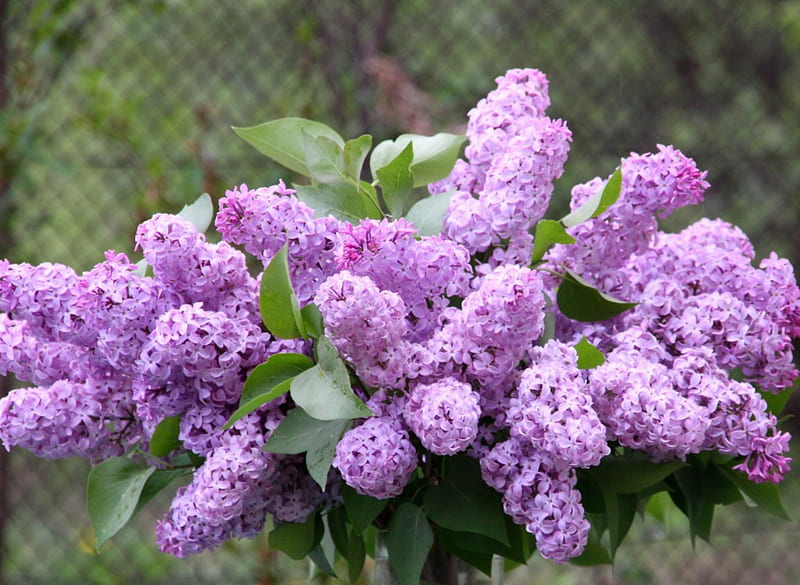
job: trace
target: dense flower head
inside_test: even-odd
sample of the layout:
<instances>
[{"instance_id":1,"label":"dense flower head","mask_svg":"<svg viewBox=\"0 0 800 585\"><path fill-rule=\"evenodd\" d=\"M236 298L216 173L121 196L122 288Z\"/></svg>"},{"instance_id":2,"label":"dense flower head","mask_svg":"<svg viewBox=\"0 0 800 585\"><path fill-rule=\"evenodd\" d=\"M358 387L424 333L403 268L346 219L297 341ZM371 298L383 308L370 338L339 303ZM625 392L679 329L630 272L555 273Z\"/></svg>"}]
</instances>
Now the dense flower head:
<instances>
[{"instance_id":1,"label":"dense flower head","mask_svg":"<svg viewBox=\"0 0 800 585\"><path fill-rule=\"evenodd\" d=\"M0 438L7 449L18 445L44 458L65 458L77 456L95 461L122 454L140 437L141 427L120 403L117 386L101 381L91 381L80 383L59 380L47 387L33 387L16 389L0 400Z\"/></svg>"},{"instance_id":2,"label":"dense flower head","mask_svg":"<svg viewBox=\"0 0 800 585\"><path fill-rule=\"evenodd\" d=\"M545 347L533 349L531 357L532 365L523 372L508 408L508 422L511 427L511 435L522 441L529 441L537 450L545 452L573 467L590 467L598 464L601 458L611 453L606 441L606 429L593 408L592 400L587 383L577 365L577 355L574 349L559 342L551 341Z\"/></svg>"},{"instance_id":3,"label":"dense flower head","mask_svg":"<svg viewBox=\"0 0 800 585\"><path fill-rule=\"evenodd\" d=\"M443 455L453 455L466 449L477 436L480 411L478 394L472 390L470 385L450 378L446 378L431 384L419 384L413 389L403 412L406 423L427 449L436 454Z\"/></svg>"},{"instance_id":4,"label":"dense flower head","mask_svg":"<svg viewBox=\"0 0 800 585\"><path fill-rule=\"evenodd\" d=\"M395 386L401 383L405 375L408 355L404 338L407 331L405 303L397 293L380 289L369 277L354 275L345 270L330 277L322 284L314 299L323 317L326 333L338 350L354 367L359 377L367 384L374 386Z\"/></svg>"},{"instance_id":5,"label":"dense flower head","mask_svg":"<svg viewBox=\"0 0 800 585\"><path fill-rule=\"evenodd\" d=\"M537 548L543 557L562 563L581 554L587 544L590 526L585 516L580 493L576 488L576 477L574 468L545 452L539 451L526 442L513 437L497 445L480 461L483 480L502 494L504 510L514 522L525 526L527 531L536 537Z\"/></svg>"},{"instance_id":6,"label":"dense flower head","mask_svg":"<svg viewBox=\"0 0 800 585\"><path fill-rule=\"evenodd\" d=\"M361 494L380 499L395 497L401 493L417 466L417 453L408 436L407 432L396 419L384 417L372 417L346 432L336 448L333 465L340 473L345 483Z\"/></svg>"}]
</instances>

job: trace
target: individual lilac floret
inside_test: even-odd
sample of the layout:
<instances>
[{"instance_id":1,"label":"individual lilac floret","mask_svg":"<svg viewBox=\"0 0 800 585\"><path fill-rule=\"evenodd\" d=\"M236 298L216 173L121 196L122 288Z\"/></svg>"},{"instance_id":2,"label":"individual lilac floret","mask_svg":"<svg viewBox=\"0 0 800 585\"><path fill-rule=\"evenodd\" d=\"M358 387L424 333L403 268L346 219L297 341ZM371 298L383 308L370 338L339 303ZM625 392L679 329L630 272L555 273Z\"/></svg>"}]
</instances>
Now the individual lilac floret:
<instances>
[{"instance_id":1,"label":"individual lilac floret","mask_svg":"<svg viewBox=\"0 0 800 585\"><path fill-rule=\"evenodd\" d=\"M367 419L360 425L346 432L336 448L333 465L340 472L345 483L355 489L358 493L380 499L392 498L400 494L403 490L417 466L417 454L405 430L396 419L381 417L373 417Z\"/></svg>"},{"instance_id":2,"label":"individual lilac floret","mask_svg":"<svg viewBox=\"0 0 800 585\"><path fill-rule=\"evenodd\" d=\"M495 446L481 461L482 476L485 482L503 495L504 510L515 523L524 525L527 531L536 537L537 548L543 557L561 564L580 555L588 542L590 525L585 516L580 493L576 488L577 479L574 469L546 452L538 451L530 444L512 437L506 441Z\"/></svg>"},{"instance_id":3,"label":"individual lilac floret","mask_svg":"<svg viewBox=\"0 0 800 585\"><path fill-rule=\"evenodd\" d=\"M339 221L330 216L315 219L313 210L296 198L295 192L280 181L277 185L252 190L243 184L231 190L220 201L220 209L215 221L216 226L225 241L243 246L266 266L282 246L288 245L289 264L293 287L301 304L307 303L312 297L320 283L336 271L335 254L338 244Z\"/></svg>"},{"instance_id":4,"label":"individual lilac floret","mask_svg":"<svg viewBox=\"0 0 800 585\"><path fill-rule=\"evenodd\" d=\"M512 436L531 443L537 450L547 452L572 467L589 467L597 465L603 457L610 453L606 438L606 429L594 410L586 381L577 366L577 354L574 349L560 342L551 341L545 346L531 351L531 366L523 372L508 408L508 419Z\"/></svg>"},{"instance_id":5,"label":"individual lilac floret","mask_svg":"<svg viewBox=\"0 0 800 585\"><path fill-rule=\"evenodd\" d=\"M405 406L403 414L407 425L417 436L423 445L432 452L439 455L453 455L466 449L477 436L480 413L478 394L472 390L470 385L450 378L446 378L431 384L418 384L413 390Z\"/></svg>"},{"instance_id":6,"label":"individual lilac floret","mask_svg":"<svg viewBox=\"0 0 800 585\"><path fill-rule=\"evenodd\" d=\"M79 383L60 380L47 387L35 387L16 389L0 400L0 438L7 450L17 445L45 458L66 458L76 456L96 461L123 454L140 437L141 427L132 420L132 414L124 410L124 395L120 396L120 389L104 382L91 381Z\"/></svg>"},{"instance_id":7,"label":"individual lilac floret","mask_svg":"<svg viewBox=\"0 0 800 585\"><path fill-rule=\"evenodd\" d=\"M562 175L572 135L563 121L542 117L532 119L520 134L511 139L505 152L494 157L488 170L480 198L491 221L493 233L497 241L509 238L518 233L527 232L543 217L549 205L553 189L553 181Z\"/></svg>"},{"instance_id":8,"label":"individual lilac floret","mask_svg":"<svg viewBox=\"0 0 800 585\"><path fill-rule=\"evenodd\" d=\"M359 378L368 385L379 387L395 387L402 384L406 373L408 356L404 339L407 329L405 317L406 308L401 297L396 293L379 289L369 277L352 275L347 269L326 279L318 291L314 300L322 315L326 333L343 357L353 365Z\"/></svg>"}]
</instances>

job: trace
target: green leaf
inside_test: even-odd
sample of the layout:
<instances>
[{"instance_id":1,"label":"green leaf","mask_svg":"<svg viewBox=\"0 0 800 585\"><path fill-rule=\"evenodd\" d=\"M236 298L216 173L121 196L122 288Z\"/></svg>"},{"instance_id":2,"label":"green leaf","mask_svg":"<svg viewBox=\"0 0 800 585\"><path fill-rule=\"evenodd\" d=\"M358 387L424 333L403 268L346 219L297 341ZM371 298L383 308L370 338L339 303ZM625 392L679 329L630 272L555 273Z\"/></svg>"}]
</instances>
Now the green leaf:
<instances>
[{"instance_id":1,"label":"green leaf","mask_svg":"<svg viewBox=\"0 0 800 585\"><path fill-rule=\"evenodd\" d=\"M352 223L356 223L365 218L382 218L382 213L365 193L365 190L349 183L339 182L341 183L322 184L299 186L295 185L296 197L314 210L316 218L331 215L340 220Z\"/></svg>"},{"instance_id":2,"label":"green leaf","mask_svg":"<svg viewBox=\"0 0 800 585\"><path fill-rule=\"evenodd\" d=\"M366 558L366 554L364 538L359 532L351 528L348 541L349 545L346 557L348 565L348 575L350 583L354 585L361 575Z\"/></svg>"},{"instance_id":3,"label":"green leaf","mask_svg":"<svg viewBox=\"0 0 800 585\"><path fill-rule=\"evenodd\" d=\"M686 467L686 463L679 460L657 463L650 461L646 455L636 452L631 452L623 455L606 457L602 459L599 465L590 469L590 473L599 484L613 488L616 492L624 494L635 494L646 490L664 479L682 467Z\"/></svg>"},{"instance_id":4,"label":"green leaf","mask_svg":"<svg viewBox=\"0 0 800 585\"><path fill-rule=\"evenodd\" d=\"M793 386L785 389L777 393L774 393L759 389L759 393L761 396L767 403L768 410L777 417L781 415L797 384Z\"/></svg>"},{"instance_id":5,"label":"green leaf","mask_svg":"<svg viewBox=\"0 0 800 585\"><path fill-rule=\"evenodd\" d=\"M301 317L306 331L309 337L316 339L323 335L324 331L324 326L322 317L318 307L314 303L310 303L301 308Z\"/></svg>"},{"instance_id":6,"label":"green leaf","mask_svg":"<svg viewBox=\"0 0 800 585\"><path fill-rule=\"evenodd\" d=\"M325 515L325 519L328 530L330 533L335 546L341 555L346 557L349 547L349 529L347 525L347 515L344 507L339 504L328 509Z\"/></svg>"},{"instance_id":7,"label":"green leaf","mask_svg":"<svg viewBox=\"0 0 800 585\"><path fill-rule=\"evenodd\" d=\"M208 193L202 193L193 203L185 205L177 215L193 224L199 233L204 233L208 228L213 220L214 212L214 206L211 198Z\"/></svg>"},{"instance_id":8,"label":"green leaf","mask_svg":"<svg viewBox=\"0 0 800 585\"><path fill-rule=\"evenodd\" d=\"M364 163L372 145L372 137L366 134L357 138L349 140L345 143L344 150L344 168L346 176L356 182L361 181L361 173Z\"/></svg>"},{"instance_id":9,"label":"green leaf","mask_svg":"<svg viewBox=\"0 0 800 585\"><path fill-rule=\"evenodd\" d=\"M609 553L612 560L614 559L616 552L630 529L637 511L638 499L635 495L618 493L612 487L605 484L600 484L605 508L605 513L609 537Z\"/></svg>"},{"instance_id":10,"label":"green leaf","mask_svg":"<svg viewBox=\"0 0 800 585\"><path fill-rule=\"evenodd\" d=\"M98 549L121 529L133 516L146 482L155 471L154 467L143 467L124 457L116 457L105 460L93 467L89 473L87 487L87 499L88 511L96 537Z\"/></svg>"},{"instance_id":11,"label":"green leaf","mask_svg":"<svg viewBox=\"0 0 800 585\"><path fill-rule=\"evenodd\" d=\"M534 240L534 246L532 255L531 264L535 263L540 261L551 247L556 244L573 244L577 240L568 233L560 222L554 220L544 219L537 222Z\"/></svg>"},{"instance_id":12,"label":"green leaf","mask_svg":"<svg viewBox=\"0 0 800 585\"><path fill-rule=\"evenodd\" d=\"M253 146L260 152L290 170L306 176L311 176L306 160L304 133L314 137L322 136L330 139L337 145L344 148L344 140L340 135L323 123L300 118L282 118L251 127L233 127L234 132Z\"/></svg>"},{"instance_id":13,"label":"green leaf","mask_svg":"<svg viewBox=\"0 0 800 585\"><path fill-rule=\"evenodd\" d=\"M431 236L439 234L443 227L444 219L448 211L451 197L454 192L447 192L424 198L416 202L407 213L405 218L414 224L418 232L417 236Z\"/></svg>"},{"instance_id":14,"label":"green leaf","mask_svg":"<svg viewBox=\"0 0 800 585\"><path fill-rule=\"evenodd\" d=\"M490 574L493 553L500 554L493 550L493 545L498 546L492 540L477 534L451 531L438 527L436 531L437 542L448 551L485 574Z\"/></svg>"},{"instance_id":15,"label":"green leaf","mask_svg":"<svg viewBox=\"0 0 800 585\"><path fill-rule=\"evenodd\" d=\"M466 136L446 133L440 133L433 136L424 136L412 134L403 134L393 141L389 140L382 142L375 147L370 159L370 166L373 177L377 177L377 171L385 167L403 151L408 144L413 144L414 157L410 169L414 177L414 187L419 187L443 179L449 175L459 154L461 147L466 140Z\"/></svg>"},{"instance_id":16,"label":"green leaf","mask_svg":"<svg viewBox=\"0 0 800 585\"><path fill-rule=\"evenodd\" d=\"M248 376L243 387L240 405L245 405L254 398L273 393L275 386L290 379L314 365L312 360L308 356L296 353L287 352L272 355L263 363L255 367Z\"/></svg>"},{"instance_id":17,"label":"green leaf","mask_svg":"<svg viewBox=\"0 0 800 585\"><path fill-rule=\"evenodd\" d=\"M682 510L689 520L691 542L694 547L697 535L705 541L710 541L710 536L715 505L712 499L708 497L702 471L695 467L685 467L676 471L674 475L674 482L678 489L669 493L678 507Z\"/></svg>"},{"instance_id":18,"label":"green leaf","mask_svg":"<svg viewBox=\"0 0 800 585\"><path fill-rule=\"evenodd\" d=\"M390 521L385 539L388 552L391 563L400 585L419 585L422 568L433 545L434 536L424 512L421 508L409 502L402 502L394 512Z\"/></svg>"},{"instance_id":19,"label":"green leaf","mask_svg":"<svg viewBox=\"0 0 800 585\"><path fill-rule=\"evenodd\" d=\"M509 542L506 532L505 516L500 494L484 482L481 475L480 465L477 460L466 456L455 456L447 461L446 472L438 484L429 488L425 493L423 506L428 517L436 524L453 531L471 532L487 536L507 546Z\"/></svg>"},{"instance_id":20,"label":"green leaf","mask_svg":"<svg viewBox=\"0 0 800 585\"><path fill-rule=\"evenodd\" d=\"M132 516L136 516L159 492L170 484L174 479L192 474L184 469L156 469L147 479L141 493L135 509Z\"/></svg>"},{"instance_id":21,"label":"green leaf","mask_svg":"<svg viewBox=\"0 0 800 585\"><path fill-rule=\"evenodd\" d=\"M178 438L179 432L180 416L172 416L164 419L160 422L154 431L149 443L149 452L156 457L164 457L180 446L182 441Z\"/></svg>"},{"instance_id":22,"label":"green leaf","mask_svg":"<svg viewBox=\"0 0 800 585\"><path fill-rule=\"evenodd\" d=\"M245 382L240 401L240 406L232 415L222 429L228 429L239 420L290 389L291 380L298 374L313 366L313 362L305 355L287 352L270 356L267 361L253 369Z\"/></svg>"},{"instance_id":23,"label":"green leaf","mask_svg":"<svg viewBox=\"0 0 800 585\"><path fill-rule=\"evenodd\" d=\"M775 516L784 520L791 521L791 517L785 507L779 486L771 483L764 483L758 484L751 481L741 472L725 467L719 467L719 469L726 478L730 480L743 495L748 500L754 505Z\"/></svg>"},{"instance_id":24,"label":"green leaf","mask_svg":"<svg viewBox=\"0 0 800 585\"><path fill-rule=\"evenodd\" d=\"M603 321L615 316L637 305L637 303L620 301L596 289L583 279L568 270L557 290L557 299L558 307L565 316L576 321L586 322Z\"/></svg>"},{"instance_id":25,"label":"green leaf","mask_svg":"<svg viewBox=\"0 0 800 585\"><path fill-rule=\"evenodd\" d=\"M572 227L592 218L596 217L603 213L607 208L615 203L619 198L621 191L622 180L621 169L617 168L615 172L610 176L602 190L588 198L581 206L564 217L560 220L561 224L566 227Z\"/></svg>"},{"instance_id":26,"label":"green leaf","mask_svg":"<svg viewBox=\"0 0 800 585\"><path fill-rule=\"evenodd\" d=\"M381 188L381 195L386 211L394 217L402 217L410 209L414 202L413 192L414 184L414 177L410 169L413 159L413 143L409 142L405 148L389 163L375 172Z\"/></svg>"},{"instance_id":27,"label":"green leaf","mask_svg":"<svg viewBox=\"0 0 800 585\"><path fill-rule=\"evenodd\" d=\"M327 480L334 456L336 447L342 436L352 425L352 420L335 420L331 421L320 422L320 427L314 442L307 451L305 460L307 468L311 476L324 492L326 488Z\"/></svg>"},{"instance_id":28,"label":"green leaf","mask_svg":"<svg viewBox=\"0 0 800 585\"><path fill-rule=\"evenodd\" d=\"M270 548L282 551L292 559L301 560L309 554L321 540L324 528L319 514L311 514L305 522L299 523L287 523L276 526L270 533L268 539Z\"/></svg>"},{"instance_id":29,"label":"green leaf","mask_svg":"<svg viewBox=\"0 0 800 585\"><path fill-rule=\"evenodd\" d=\"M306 452L316 446L325 442L344 421L337 420L329 421L321 421L310 416L301 408L293 408L273 432L265 445L263 450L275 453L294 454Z\"/></svg>"},{"instance_id":30,"label":"green leaf","mask_svg":"<svg viewBox=\"0 0 800 585\"><path fill-rule=\"evenodd\" d=\"M344 153L343 146L327 136L313 136L302 130L304 145L305 161L312 179L324 183L349 182L344 167Z\"/></svg>"},{"instance_id":31,"label":"green leaf","mask_svg":"<svg viewBox=\"0 0 800 585\"><path fill-rule=\"evenodd\" d=\"M592 344L588 340L584 335L581 339L574 347L578 356L577 364L579 369L591 369L601 365L605 362L605 355Z\"/></svg>"},{"instance_id":32,"label":"green leaf","mask_svg":"<svg viewBox=\"0 0 800 585\"><path fill-rule=\"evenodd\" d=\"M387 506L389 500L382 500L358 493L350 486L343 484L341 490L344 504L348 517L350 523L357 531L362 532L369 527L378 516Z\"/></svg>"},{"instance_id":33,"label":"green leaf","mask_svg":"<svg viewBox=\"0 0 800 585\"><path fill-rule=\"evenodd\" d=\"M372 416L372 412L355 394L351 386L348 372L335 347L324 335L317 340L316 347L318 361L317 365L299 374L292 380L290 392L294 401L312 417L319 420L352 419Z\"/></svg>"},{"instance_id":34,"label":"green leaf","mask_svg":"<svg viewBox=\"0 0 800 585\"><path fill-rule=\"evenodd\" d=\"M288 264L288 249L285 244L273 257L263 274L260 286L260 296L259 301L261 316L265 326L274 336L285 339L293 339L306 336L297 299L292 288Z\"/></svg>"}]
</instances>

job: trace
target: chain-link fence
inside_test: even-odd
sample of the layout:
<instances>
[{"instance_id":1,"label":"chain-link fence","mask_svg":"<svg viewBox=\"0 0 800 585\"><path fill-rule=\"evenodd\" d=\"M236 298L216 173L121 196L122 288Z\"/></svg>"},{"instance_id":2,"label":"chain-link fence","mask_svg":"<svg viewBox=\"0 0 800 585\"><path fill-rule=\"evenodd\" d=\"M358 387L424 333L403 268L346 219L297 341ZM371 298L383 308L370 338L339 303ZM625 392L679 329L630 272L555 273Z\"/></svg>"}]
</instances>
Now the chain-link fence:
<instances>
[{"instance_id":1,"label":"chain-link fence","mask_svg":"<svg viewBox=\"0 0 800 585\"><path fill-rule=\"evenodd\" d=\"M282 173L233 134L230 125L251 125L289 114L322 120L349 137L369 132L378 140L404 132L426 133L463 128L467 110L492 88L494 77L513 67L538 67L550 76L551 115L566 119L575 137L569 161L555 193L563 208L570 185L610 173L624 154L654 150L657 143L674 143L707 170L713 187L704 206L677 214L670 224L677 227L701 216L722 216L744 227L762 255L773 249L800 265L800 242L794 232L800 212L800 165L800 1L738 2L731 0L590 1L366 0L14 0L0 2L4 11L0 53L0 255L20 262L60 261L84 270L108 248L131 252L134 226L155 211L176 210L205 190L217 198L233 184L270 185ZM260 540L230 545L188 561L177 561L155 551L152 535L154 516L144 516L99 557L93 554L82 492L86 469L82 462L46 463L16 452L6 459L7 496L2 569L6 584L243 584L288 582L298 567L277 561ZM675 531L643 527L645 534L621 553L616 571L578 569L554 571L539 562L519 582L673 583L787 583L799 580L800 570L791 552L798 528L735 512L724 515L716 549L695 553L671 542ZM790 506L800 499L792 484ZM770 571L779 556L787 561Z\"/></svg>"}]
</instances>

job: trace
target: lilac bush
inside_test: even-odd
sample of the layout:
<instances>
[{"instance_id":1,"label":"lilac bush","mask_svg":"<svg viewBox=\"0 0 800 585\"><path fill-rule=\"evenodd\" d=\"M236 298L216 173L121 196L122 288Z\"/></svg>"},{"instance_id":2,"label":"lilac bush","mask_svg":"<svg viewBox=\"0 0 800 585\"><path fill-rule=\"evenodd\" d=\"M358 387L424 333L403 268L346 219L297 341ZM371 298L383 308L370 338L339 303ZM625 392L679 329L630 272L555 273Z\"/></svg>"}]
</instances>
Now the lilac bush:
<instances>
[{"instance_id":1,"label":"lilac bush","mask_svg":"<svg viewBox=\"0 0 800 585\"><path fill-rule=\"evenodd\" d=\"M270 544L333 571L335 558L319 544L326 531L357 576L371 527L386 531L390 554L404 585L418 582L428 550L436 546L487 572L493 553L524 563L534 548L553 561L610 562L638 508L654 493L666 492L690 520L692 534L707 537L713 506L743 498L783 515L777 485L789 472L789 438L776 419L797 376L791 340L800 335L800 293L790 263L772 254L754 265L755 253L743 231L721 220L702 219L678 233L662 233L657 219L702 200L709 184L696 163L671 145L622 159L616 172L573 187L568 216L546 219L555 180L562 175L572 137L565 121L548 118L548 79L539 70L509 70L468 115L467 135L405 136L373 146L369 135L346 141L321 123L289 117L236 132L292 172L310 178L306 185L230 188L220 200L215 225L223 241L208 243L201 220L206 198L178 215L158 214L138 227L135 241L144 258L137 265L115 251L83 275L61 265L0 264L0 371L33 383L0 400L0 438L6 448L23 447L44 458L85 457L94 463L88 486L89 510L100 545L122 527L137 507L172 482L181 484L155 534L160 549L179 557L214 548L229 538L254 536L271 516ZM263 273L252 275L245 253L263 265ZM368 154L373 182L361 179Z\"/></svg>"}]
</instances>

